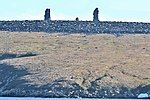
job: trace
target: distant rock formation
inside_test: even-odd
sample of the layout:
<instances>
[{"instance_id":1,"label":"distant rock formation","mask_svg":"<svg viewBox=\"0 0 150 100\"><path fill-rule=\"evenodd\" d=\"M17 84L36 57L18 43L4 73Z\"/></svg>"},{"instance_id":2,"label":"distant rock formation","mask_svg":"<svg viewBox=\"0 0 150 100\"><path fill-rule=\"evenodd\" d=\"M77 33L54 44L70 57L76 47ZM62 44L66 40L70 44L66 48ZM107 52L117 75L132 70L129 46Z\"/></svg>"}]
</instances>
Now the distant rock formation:
<instances>
[{"instance_id":1,"label":"distant rock formation","mask_svg":"<svg viewBox=\"0 0 150 100\"><path fill-rule=\"evenodd\" d=\"M16 21L0 21L0 31L4 31L21 32L42 32L53 33L57 32L64 33L87 33L85 34L108 33L113 34L117 37L122 36L122 34L127 34L125 33L132 34L150 34L150 23L136 22L125 22L107 21L100 21L99 18L99 11L97 7L93 12L93 21L83 21L79 20L79 17L76 17L73 21L65 20L51 20L50 11L50 9L46 9L45 11L44 20L34 20Z\"/></svg>"},{"instance_id":2,"label":"distant rock formation","mask_svg":"<svg viewBox=\"0 0 150 100\"><path fill-rule=\"evenodd\" d=\"M98 16L99 12L98 8L96 8L93 13L93 20L94 22L98 22L99 20Z\"/></svg>"},{"instance_id":3,"label":"distant rock formation","mask_svg":"<svg viewBox=\"0 0 150 100\"><path fill-rule=\"evenodd\" d=\"M78 17L74 20L79 21L79 18Z\"/></svg>"},{"instance_id":4,"label":"distant rock formation","mask_svg":"<svg viewBox=\"0 0 150 100\"><path fill-rule=\"evenodd\" d=\"M44 20L51 20L50 15L50 9L46 9L45 11Z\"/></svg>"}]
</instances>

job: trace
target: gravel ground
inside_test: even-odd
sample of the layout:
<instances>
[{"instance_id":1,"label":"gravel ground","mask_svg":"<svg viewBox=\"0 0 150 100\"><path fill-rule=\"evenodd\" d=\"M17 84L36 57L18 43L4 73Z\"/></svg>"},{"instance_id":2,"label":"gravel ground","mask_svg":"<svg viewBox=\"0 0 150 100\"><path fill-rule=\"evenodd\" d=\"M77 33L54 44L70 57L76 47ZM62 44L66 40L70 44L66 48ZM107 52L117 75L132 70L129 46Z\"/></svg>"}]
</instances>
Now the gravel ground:
<instances>
[{"instance_id":1,"label":"gravel ground","mask_svg":"<svg viewBox=\"0 0 150 100\"><path fill-rule=\"evenodd\" d=\"M55 34L40 33L14 32L0 32L0 53L6 53L19 55L29 52L37 53L37 56L3 59L0 60L0 70L1 68L0 74L4 74L2 79L0 77L1 95L5 95L28 96L67 97L91 97L95 98L99 97L114 98L135 98L141 93L150 93L150 35L148 34L135 35L131 34L125 35L118 37L113 36L115 35L106 34L90 35L78 34L64 35L53 33ZM17 86L13 87L15 83ZM5 34L8 33L9 37ZM3 80L9 80L6 82ZM2 66L8 66L6 67L1 67ZM7 48L5 47L7 43Z\"/></svg>"}]
</instances>

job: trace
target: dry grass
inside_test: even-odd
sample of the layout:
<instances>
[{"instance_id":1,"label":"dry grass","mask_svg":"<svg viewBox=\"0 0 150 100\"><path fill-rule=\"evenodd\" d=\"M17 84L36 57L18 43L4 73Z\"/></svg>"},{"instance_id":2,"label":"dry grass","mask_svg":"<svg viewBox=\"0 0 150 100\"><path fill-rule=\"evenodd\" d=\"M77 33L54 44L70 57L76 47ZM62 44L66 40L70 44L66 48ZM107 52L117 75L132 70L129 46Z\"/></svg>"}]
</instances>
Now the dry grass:
<instances>
[{"instance_id":1,"label":"dry grass","mask_svg":"<svg viewBox=\"0 0 150 100\"><path fill-rule=\"evenodd\" d=\"M121 85L129 87L135 87L142 84L150 84L150 35L125 35L118 38L112 35L105 34L97 35L91 35L87 36L78 34L79 35L66 35L54 34L50 35L46 33L30 33L24 32L17 33L9 32L9 40L8 42L9 52L17 54L28 52L36 52L40 54L40 55L33 57L18 58L7 60L0 61L9 63L16 66L16 68L24 67L26 67L31 74L24 77L23 78L31 82L29 84L46 84L55 80L62 77L68 80L71 80L77 83L81 86L85 88L89 87L91 82L96 80L98 84L110 86L115 85ZM0 32L0 52L3 53L4 51L4 47L6 43L4 38L8 32ZM97 79L101 77L106 76L100 80Z\"/></svg>"}]
</instances>

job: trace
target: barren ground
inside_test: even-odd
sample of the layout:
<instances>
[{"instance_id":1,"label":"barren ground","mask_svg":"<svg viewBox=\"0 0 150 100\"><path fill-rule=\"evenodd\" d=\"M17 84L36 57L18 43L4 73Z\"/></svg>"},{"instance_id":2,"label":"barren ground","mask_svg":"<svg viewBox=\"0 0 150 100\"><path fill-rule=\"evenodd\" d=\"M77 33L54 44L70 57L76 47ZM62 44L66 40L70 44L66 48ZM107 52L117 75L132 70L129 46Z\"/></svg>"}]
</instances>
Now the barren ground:
<instances>
[{"instance_id":1,"label":"barren ground","mask_svg":"<svg viewBox=\"0 0 150 100\"><path fill-rule=\"evenodd\" d=\"M26 75L20 78L28 81L28 84L40 86L45 85L54 81L62 78L76 83L84 89L88 89L93 81L100 85L109 87L113 86L115 87L119 86L123 86L131 88L135 88L140 85L150 85L150 34L132 35L124 35L119 37L115 37L114 35L103 34L95 35L87 35L81 34L63 35L54 33L50 35L46 33L11 32L0 32L0 53L8 52L12 54L20 54L28 52L36 52L38 56L17 58L1 60L0 62L12 65L18 69L26 69L30 74Z\"/></svg>"}]
</instances>

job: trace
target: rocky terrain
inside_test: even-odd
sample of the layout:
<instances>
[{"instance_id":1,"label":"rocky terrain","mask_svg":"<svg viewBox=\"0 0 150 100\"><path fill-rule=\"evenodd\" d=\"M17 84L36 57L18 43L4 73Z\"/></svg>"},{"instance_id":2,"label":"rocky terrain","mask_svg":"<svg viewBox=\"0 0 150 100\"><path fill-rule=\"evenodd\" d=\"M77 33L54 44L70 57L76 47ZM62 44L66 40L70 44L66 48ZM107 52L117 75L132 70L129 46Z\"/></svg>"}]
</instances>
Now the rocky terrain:
<instances>
[{"instance_id":1,"label":"rocky terrain","mask_svg":"<svg viewBox=\"0 0 150 100\"><path fill-rule=\"evenodd\" d=\"M125 33L131 34L135 34L133 33L140 34L149 34L150 32L150 23L136 22L125 22L107 21L98 21L98 19L93 19L93 21L81 21L57 20L26 20L18 21L20 20L12 21L0 21L0 31L20 32L40 32L55 33L55 32L63 34L66 33L70 34L71 33L83 33L88 35L100 33L114 34L127 34Z\"/></svg>"},{"instance_id":2,"label":"rocky terrain","mask_svg":"<svg viewBox=\"0 0 150 100\"><path fill-rule=\"evenodd\" d=\"M0 96L12 96L53 97L64 97L103 98L137 98L139 94L144 93L150 94L150 34L142 34L138 35L128 34L117 37L113 35L109 34L86 35L82 34L77 34L63 35L55 33L51 34L44 33L16 32L0 32L0 92Z\"/></svg>"}]
</instances>

